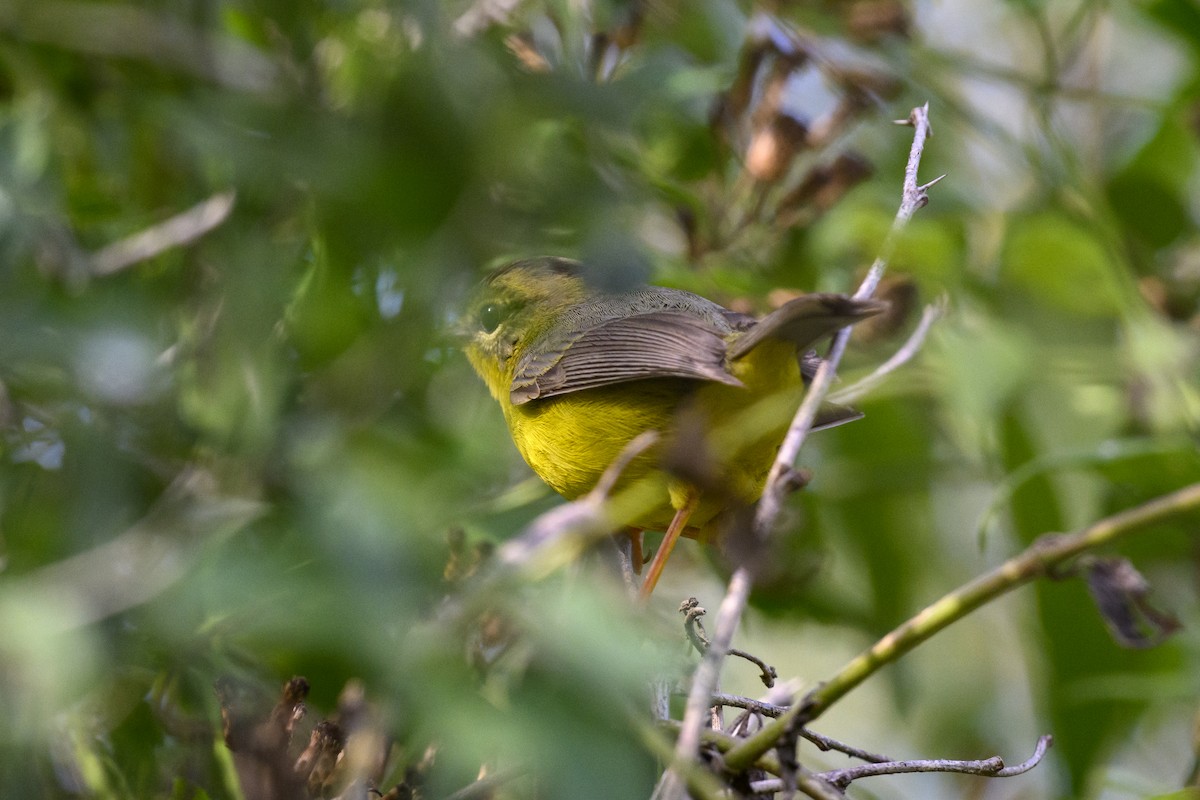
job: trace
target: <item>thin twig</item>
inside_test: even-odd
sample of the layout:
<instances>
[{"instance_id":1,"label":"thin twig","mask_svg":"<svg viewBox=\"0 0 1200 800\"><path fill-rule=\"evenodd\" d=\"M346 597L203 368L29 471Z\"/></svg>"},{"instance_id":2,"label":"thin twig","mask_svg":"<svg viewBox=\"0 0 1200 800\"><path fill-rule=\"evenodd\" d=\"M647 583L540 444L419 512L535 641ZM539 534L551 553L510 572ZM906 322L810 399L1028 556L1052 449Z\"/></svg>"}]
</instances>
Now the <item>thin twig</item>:
<instances>
[{"instance_id":1,"label":"thin twig","mask_svg":"<svg viewBox=\"0 0 1200 800\"><path fill-rule=\"evenodd\" d=\"M727 654L747 603L752 582L751 570L745 565L734 571L721 605L711 643L694 676L672 765L664 773L653 796L662 800L680 800L684 787L675 775L676 764L694 762L712 693L717 685L723 660ZM780 513L788 487L787 477L793 470L801 448L831 387L835 373L846 347L850 331L849 326L836 333L829 354L816 371L782 444L770 472L754 518L754 534L761 539L766 539ZM926 104L912 110L908 121L915 129L904 179L901 205L880 253L855 294L855 299L867 299L873 294L897 245L899 234L914 213L928 202L925 190L936 181L921 187L916 180L925 141L929 133L928 108Z\"/></svg>"},{"instance_id":2,"label":"thin twig","mask_svg":"<svg viewBox=\"0 0 1200 800\"><path fill-rule=\"evenodd\" d=\"M1023 763L1006 768L1002 759L998 756L987 759L969 761L947 760L923 760L893 761L868 764L855 767L818 773L810 777L824 781L841 790L847 789L851 782L860 778L891 774L903 774L936 772L974 774L990 777L1010 777L1028 772L1040 763L1052 742L1052 736L1046 735L1039 738L1034 754ZM784 789L784 782L777 777L750 783L750 788L756 795L778 792Z\"/></svg>"},{"instance_id":3,"label":"thin twig","mask_svg":"<svg viewBox=\"0 0 1200 800\"><path fill-rule=\"evenodd\" d=\"M844 800L845 796L840 789L808 770L801 767L796 770L796 788L801 792L814 800ZM786 782L781 781L781 788L786 789Z\"/></svg>"},{"instance_id":4,"label":"thin twig","mask_svg":"<svg viewBox=\"0 0 1200 800\"><path fill-rule=\"evenodd\" d=\"M779 705L732 694L716 692L711 697L712 703L731 707L742 708L757 714L774 718L779 716L786 712L788 706Z\"/></svg>"},{"instance_id":5,"label":"thin twig","mask_svg":"<svg viewBox=\"0 0 1200 800\"><path fill-rule=\"evenodd\" d=\"M493 796L497 788L520 777L526 770L518 768L498 771L481 777L472 783L445 797L445 800L475 800L479 798L488 798Z\"/></svg>"},{"instance_id":6,"label":"thin twig","mask_svg":"<svg viewBox=\"0 0 1200 800\"><path fill-rule=\"evenodd\" d=\"M836 334L828 356L821 364L811 382L769 474L763 494L756 511L755 522L756 533L764 539L780 513L786 493L786 482L781 478L793 468L821 405L828 393L849 338L851 328L845 327ZM900 233L914 213L929 202L925 190L942 178L922 186L917 184L917 175L924 144L929 133L928 104L912 110L908 121L915 129L903 184L902 201L881 251L854 295L854 299L868 299L875 291L897 246Z\"/></svg>"},{"instance_id":7,"label":"thin twig","mask_svg":"<svg viewBox=\"0 0 1200 800\"><path fill-rule=\"evenodd\" d=\"M685 615L685 632L694 649L702 656L707 652L710 643L701 619L707 612L698 602L695 597L690 597L680 605L679 611ZM773 688L778 677L777 670L762 659L746 651L736 648L730 648L727 655L748 661L760 669L760 678L767 689Z\"/></svg>"},{"instance_id":8,"label":"thin twig","mask_svg":"<svg viewBox=\"0 0 1200 800\"><path fill-rule=\"evenodd\" d=\"M989 572L950 592L895 629L848 663L831 679L808 694L801 703L789 707L786 712L743 741L737 750L726 755L726 766L732 770L744 769L773 747L776 740L795 724L806 724L817 718L834 703L885 665L891 663L954 622L996 598L1038 577L1052 572L1054 568L1086 551L1107 545L1135 532L1180 515L1200 509L1200 483L1196 483L1100 520L1075 533L1041 537L1021 553Z\"/></svg>"},{"instance_id":9,"label":"thin twig","mask_svg":"<svg viewBox=\"0 0 1200 800\"><path fill-rule=\"evenodd\" d=\"M569 559L574 550L570 545L572 539L589 540L596 531L609 532L613 527L606 514L605 502L619 477L633 459L642 454L658 440L658 434L653 431L646 431L634 438L605 471L595 487L586 495L572 502L553 508L533 520L523 533L503 545L497 552L497 563L510 567L525 566L544 560L558 548L571 551L554 560L552 565L540 564L541 568L547 571Z\"/></svg>"},{"instance_id":10,"label":"thin twig","mask_svg":"<svg viewBox=\"0 0 1200 800\"><path fill-rule=\"evenodd\" d=\"M840 752L851 757L872 763L880 763L894 761L890 757L865 750L802 727L799 732L801 736L825 752L832 751ZM712 698L714 704L744 709L755 714L776 718L787 712L789 706L775 704L740 696L717 692Z\"/></svg>"},{"instance_id":11,"label":"thin twig","mask_svg":"<svg viewBox=\"0 0 1200 800\"><path fill-rule=\"evenodd\" d=\"M686 782L689 793L694 800L723 800L726 796L723 785L714 774L695 762L682 765L681 775ZM648 724L641 716L632 720L633 726L639 733L643 743L652 755L663 760L669 759L673 753L671 744L664 736L664 732L678 729L678 723L668 719L662 719L655 725ZM726 734L711 730L706 732L706 736L711 736L718 750L728 749L733 739Z\"/></svg>"},{"instance_id":12,"label":"thin twig","mask_svg":"<svg viewBox=\"0 0 1200 800\"><path fill-rule=\"evenodd\" d=\"M1053 737L1049 735L1042 735L1039 739L1034 752L1029 759L1019 764L1004 768L995 774L994 777L1010 777L1022 774L1031 770L1040 763L1049 747L1053 744Z\"/></svg>"},{"instance_id":13,"label":"thin twig","mask_svg":"<svg viewBox=\"0 0 1200 800\"><path fill-rule=\"evenodd\" d=\"M1134 437L1106 440L1083 449L1051 452L1037 456L1008 473L996 488L991 499L980 515L976 528L975 536L981 547L985 541L991 523L1001 508L1030 480L1058 471L1074 469L1087 469L1131 459L1174 452L1194 452L1195 442L1185 434L1171 438Z\"/></svg>"},{"instance_id":14,"label":"thin twig","mask_svg":"<svg viewBox=\"0 0 1200 800\"><path fill-rule=\"evenodd\" d=\"M886 756L861 749L840 741L815 732L801 726L799 730L800 736L814 744L822 751L835 751L871 763L883 763L894 760Z\"/></svg>"},{"instance_id":15,"label":"thin twig","mask_svg":"<svg viewBox=\"0 0 1200 800\"><path fill-rule=\"evenodd\" d=\"M809 694L804 703L806 721L814 720L813 712L820 713L884 664L892 662L936 633L990 601L1050 571L1054 567L1084 552L1110 543L1127 534L1188 511L1200 508L1200 482L1101 520L1074 534L1041 537L1019 555L946 595L897 628L848 664L831 680Z\"/></svg>"},{"instance_id":16,"label":"thin twig","mask_svg":"<svg viewBox=\"0 0 1200 800\"><path fill-rule=\"evenodd\" d=\"M777 670L760 658L746 651L736 648L729 648L728 655L748 661L758 667L760 671L760 679L766 688L773 688L778 677Z\"/></svg>"},{"instance_id":17,"label":"thin twig","mask_svg":"<svg viewBox=\"0 0 1200 800\"><path fill-rule=\"evenodd\" d=\"M0 590L0 640L11 635L9 627L17 621L26 622L25 612L54 597L64 610L39 622L41 636L53 636L86 626L151 600L183 578L204 544L239 529L266 513L265 502L219 494L215 477L203 468L188 466L182 469L145 515L120 534L92 548L21 575L7 577Z\"/></svg>"},{"instance_id":18,"label":"thin twig","mask_svg":"<svg viewBox=\"0 0 1200 800\"><path fill-rule=\"evenodd\" d=\"M702 656L707 650L710 643L701 619L707 612L699 603L697 598L690 597L680 605L679 610L685 617L684 624L685 632L694 649Z\"/></svg>"},{"instance_id":19,"label":"thin twig","mask_svg":"<svg viewBox=\"0 0 1200 800\"><path fill-rule=\"evenodd\" d=\"M827 400L836 404L852 404L875 389L891 373L911 360L919 352L932 325L944 312L945 304L944 300L926 306L918 324L910 336L895 354L866 377L845 388L830 394Z\"/></svg>"},{"instance_id":20,"label":"thin twig","mask_svg":"<svg viewBox=\"0 0 1200 800\"><path fill-rule=\"evenodd\" d=\"M803 770L798 773L797 780L797 789L807 796L816 800L842 800L846 797L838 788L827 783L818 776ZM787 788L784 780L779 777L750 782L750 791L756 795L766 795L782 792Z\"/></svg>"},{"instance_id":21,"label":"thin twig","mask_svg":"<svg viewBox=\"0 0 1200 800\"><path fill-rule=\"evenodd\" d=\"M1003 759L998 756L980 760L946 760L942 759L898 761L868 764L820 773L819 777L842 789L847 788L853 780L880 775L934 772L975 774L991 777L1009 777L1027 772L1039 764L1052 742L1052 736L1044 735L1039 738L1034 754L1026 761L1012 767L1005 767Z\"/></svg>"},{"instance_id":22,"label":"thin twig","mask_svg":"<svg viewBox=\"0 0 1200 800\"><path fill-rule=\"evenodd\" d=\"M215 228L227 219L235 203L236 194L232 189L217 194L202 202L158 224L104 247L91 257L91 271L94 275L103 276L112 274L154 257L169 249L188 244Z\"/></svg>"},{"instance_id":23,"label":"thin twig","mask_svg":"<svg viewBox=\"0 0 1200 800\"><path fill-rule=\"evenodd\" d=\"M724 638L711 642L697 669L689 695L681 731L674 752L674 762L664 773L652 797L658 800L677 800L683 797L684 785L677 775L679 767L677 763L689 765L695 761L712 692L719 676L720 666L736 628L749 593L751 579L748 569L740 568L732 576L729 589L718 610L716 626L718 638L725 632ZM697 692L697 686L701 686L703 691Z\"/></svg>"},{"instance_id":24,"label":"thin twig","mask_svg":"<svg viewBox=\"0 0 1200 800\"><path fill-rule=\"evenodd\" d=\"M795 788L805 795L816 800L844 800L844 796L840 789L816 774L800 765L795 765L792 769L795 780ZM710 745L719 753L726 753L735 748L739 740L728 734L708 729L702 733L703 743ZM776 754L766 753L755 762L754 767L773 775L783 775L784 768ZM685 764L684 768L690 770L689 775L694 775L698 768L697 764ZM781 781L780 785L781 789L786 789L786 784ZM674 723L673 727L678 728L680 724ZM710 777L710 773L700 773Z\"/></svg>"},{"instance_id":25,"label":"thin twig","mask_svg":"<svg viewBox=\"0 0 1200 800\"><path fill-rule=\"evenodd\" d=\"M592 542L611 533L620 526L610 514L613 498L607 496L619 476L632 460L643 453L657 441L658 433L647 431L634 438L607 469L591 492L576 500L553 508L534 519L521 534L498 548L487 569L472 577L469 591L457 593L443 605L436 615L435 625L440 629L471 618L486 606L486 599L519 577L537 579L572 561Z\"/></svg>"}]
</instances>

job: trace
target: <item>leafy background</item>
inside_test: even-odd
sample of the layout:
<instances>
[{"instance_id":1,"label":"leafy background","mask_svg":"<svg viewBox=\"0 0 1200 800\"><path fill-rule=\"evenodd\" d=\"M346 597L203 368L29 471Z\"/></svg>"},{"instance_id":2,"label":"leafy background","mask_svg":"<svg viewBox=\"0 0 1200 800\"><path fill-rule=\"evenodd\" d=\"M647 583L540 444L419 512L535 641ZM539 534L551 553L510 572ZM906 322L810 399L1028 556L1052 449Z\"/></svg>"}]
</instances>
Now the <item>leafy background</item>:
<instances>
[{"instance_id":1,"label":"leafy background","mask_svg":"<svg viewBox=\"0 0 1200 800\"><path fill-rule=\"evenodd\" d=\"M469 663L463 632L435 626L452 529L474 542L506 539L555 502L517 459L496 410L445 333L465 293L487 266L529 253L583 256L616 281L647 278L760 310L776 287L846 291L878 250L895 209L910 132L888 123L928 99L934 124L922 175L948 174L907 230L891 269L899 306L944 300L947 309L918 358L861 403L866 420L820 435L802 458L815 480L793 503L794 550L758 592L738 644L810 685L933 599L1049 531L1068 530L1197 479L1200 408L1200 10L1191 1L827 3L521 3L503 23L466 30L467 3L4 0L0 5L0 788L7 797L238 797L236 771L222 741L214 681L229 674L271 692L294 673L311 680L313 713L330 713L346 681L358 679L395 744L391 782L434 741L442 743L425 791L440 797L472 780L480 765L531 761L543 797L648 797L656 768L630 720L646 710L646 672L689 662L674 604L692 593L712 608L722 595L720 558L685 543L648 613L635 613L587 568L524 589L511 601L521 644L486 675ZM1057 737L1050 759L1032 774L1006 782L902 775L853 788L858 797L1148 797L1179 789L1195 758L1199 679L1196 517L1150 531L1124 548L1185 628L1161 647L1130 651L1115 645L1080 581L1042 582L973 615L869 682L820 721L825 732L898 757L1025 757L1041 732ZM766 10L887 80L841 134L801 159L805 168L853 150L875 171L833 206L788 227L763 214L729 237L720 226L752 209L739 146L714 135L709 115ZM108 248L206 200L234 197L230 213L207 234L126 264ZM842 373L846 383L887 358L913 323L857 344ZM598 81L589 34L637 29L613 75ZM813 120L828 110L828 87L789 100ZM724 688L756 695L753 669L732 663ZM514 30L544 62L524 63L512 52ZM813 764L842 762L804 750Z\"/></svg>"}]
</instances>

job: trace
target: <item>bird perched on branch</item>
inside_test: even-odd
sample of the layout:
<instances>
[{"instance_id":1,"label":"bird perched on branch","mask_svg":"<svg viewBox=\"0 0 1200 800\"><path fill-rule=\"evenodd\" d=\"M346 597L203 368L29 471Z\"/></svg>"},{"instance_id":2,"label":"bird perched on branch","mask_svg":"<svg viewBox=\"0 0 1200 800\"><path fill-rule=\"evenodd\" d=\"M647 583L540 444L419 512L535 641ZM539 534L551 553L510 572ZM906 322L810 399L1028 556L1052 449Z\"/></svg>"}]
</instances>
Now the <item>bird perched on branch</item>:
<instances>
[{"instance_id":1,"label":"bird perched on branch","mask_svg":"<svg viewBox=\"0 0 1200 800\"><path fill-rule=\"evenodd\" d=\"M646 431L659 431L661 443L632 459L621 474L614 495L631 498L616 514L631 528L667 531L642 584L643 597L651 592L679 535L705 538L728 509L752 504L759 498L780 441L802 397L804 380L813 373L820 359L807 348L831 332L882 311L887 304L835 294L802 294L760 320L731 310L689 292L653 286L625 292L606 292L589 285L578 262L545 256L511 263L488 276L473 296L463 323L467 357L500 405L515 444L529 466L560 495L572 500L590 491L635 437ZM860 416L850 409L830 407L818 419L816 427L827 427Z\"/></svg>"}]
</instances>

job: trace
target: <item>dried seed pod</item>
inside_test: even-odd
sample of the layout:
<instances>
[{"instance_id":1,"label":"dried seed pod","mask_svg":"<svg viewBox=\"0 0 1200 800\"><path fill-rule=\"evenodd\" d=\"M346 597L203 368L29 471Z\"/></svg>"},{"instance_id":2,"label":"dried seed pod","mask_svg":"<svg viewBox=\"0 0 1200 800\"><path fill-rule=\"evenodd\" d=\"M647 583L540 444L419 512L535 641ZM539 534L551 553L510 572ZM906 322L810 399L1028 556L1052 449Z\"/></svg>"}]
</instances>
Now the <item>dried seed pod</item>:
<instances>
[{"instance_id":1,"label":"dried seed pod","mask_svg":"<svg viewBox=\"0 0 1200 800\"><path fill-rule=\"evenodd\" d=\"M504 44L526 70L537 73L542 73L550 71L550 64L542 54L538 51L532 35L527 32L512 33L504 39Z\"/></svg>"},{"instance_id":2,"label":"dried seed pod","mask_svg":"<svg viewBox=\"0 0 1200 800\"><path fill-rule=\"evenodd\" d=\"M908 37L911 29L911 17L905 5L898 0L857 0L845 6L843 11L846 29L850 37L859 42L870 44L890 36Z\"/></svg>"},{"instance_id":3,"label":"dried seed pod","mask_svg":"<svg viewBox=\"0 0 1200 800\"><path fill-rule=\"evenodd\" d=\"M755 133L746 154L746 170L757 180L765 182L773 182L785 175L799 151L804 148L808 131L803 122L786 114L777 114L766 126Z\"/></svg>"},{"instance_id":4,"label":"dried seed pod","mask_svg":"<svg viewBox=\"0 0 1200 800\"><path fill-rule=\"evenodd\" d=\"M856 153L842 153L832 163L818 165L809 170L799 184L782 198L778 207L778 217L788 224L793 224L799 219L810 221L830 209L855 186L873 175L873 166L864 158Z\"/></svg>"}]
</instances>

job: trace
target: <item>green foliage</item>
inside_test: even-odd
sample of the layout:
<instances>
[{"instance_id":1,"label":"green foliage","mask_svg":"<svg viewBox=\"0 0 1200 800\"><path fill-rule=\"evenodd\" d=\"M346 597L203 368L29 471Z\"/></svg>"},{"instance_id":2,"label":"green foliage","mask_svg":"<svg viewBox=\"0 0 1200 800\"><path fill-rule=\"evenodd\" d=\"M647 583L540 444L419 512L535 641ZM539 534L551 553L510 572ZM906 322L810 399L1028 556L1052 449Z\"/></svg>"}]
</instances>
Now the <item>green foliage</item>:
<instances>
[{"instance_id":1,"label":"green foliage","mask_svg":"<svg viewBox=\"0 0 1200 800\"><path fill-rule=\"evenodd\" d=\"M358 679L392 746L392 785L436 743L424 796L445 797L489 769L527 768L508 797L648 797L658 769L638 722L649 717L648 675L685 673L692 663L673 608L690 593L715 610L721 591L696 544L684 543L653 606L638 611L606 580L607 550L566 571L498 593L465 619L444 614L459 584L443 576L455 530L472 546L508 540L556 501L521 465L492 403L458 354L451 331L461 298L490 265L543 252L588 258L617 283L650 278L758 310L777 287L849 291L892 224L910 132L887 122L929 99L935 127L922 177L949 174L903 236L889 273L911 288L915 312L851 350L842 385L862 376L897 349L921 304L945 295L948 308L919 355L860 404L867 419L816 437L801 459L815 479L791 507L793 527L737 644L809 684L932 600L1048 532L1070 530L1200 478L1200 212L1196 191L1200 145L1200 26L1189 2L913 5L907 29L863 32L863 2L780 10L822 34L833 59L852 38L872 78L853 122L757 191L746 172L747 126L721 128L714 101L737 80L758 9L748 2L620 3L523 3L507 22L464 33L465 2L128 3L16 0L0 5L0 656L0 796L239 798L239 769L224 743L214 681L231 675L273 701L289 676L307 676L313 717L333 715L346 682ZM1057 737L1047 766L988 789L1001 796L1176 797L1195 756L1198 598L1195 515L1147 532L1124 548L1185 628L1156 650L1122 650L1111 640L1081 581L1046 582L961 623L885 673L871 698L828 715L829 732L899 757L1024 757L1040 733ZM787 199L806 171L851 148L875 165L874 176L820 208ZM982 788L912 776L874 780L878 797L960 796ZM229 191L233 209L182 236L163 223ZM792 101L815 120L833 79L810 76ZM510 649L485 668L485 619L503 619ZM755 670L730 662L729 689L757 696ZM607 75L595 31L623 42ZM521 63L518 32L545 63ZM147 230L158 244L126 258Z\"/></svg>"}]
</instances>

